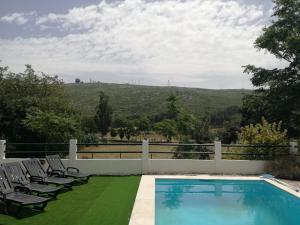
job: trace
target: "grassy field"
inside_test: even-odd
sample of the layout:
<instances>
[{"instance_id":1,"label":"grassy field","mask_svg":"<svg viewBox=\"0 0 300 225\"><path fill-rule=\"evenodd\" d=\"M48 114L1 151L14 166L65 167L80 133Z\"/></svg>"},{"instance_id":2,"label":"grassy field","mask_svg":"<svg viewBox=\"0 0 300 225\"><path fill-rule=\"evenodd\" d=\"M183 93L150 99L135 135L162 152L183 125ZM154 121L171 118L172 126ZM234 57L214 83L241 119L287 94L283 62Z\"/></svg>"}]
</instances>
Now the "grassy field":
<instances>
[{"instance_id":1,"label":"grassy field","mask_svg":"<svg viewBox=\"0 0 300 225\"><path fill-rule=\"evenodd\" d=\"M186 108L196 115L201 115L206 112L208 113L217 111L232 106L241 106L241 102L243 95L251 92L243 89L235 90L215 90L195 88L171 87L147 86L138 85L120 84L96 83L86 83L82 84L65 84L66 95L72 104L82 111L84 115L93 115L98 101L98 95L99 91L104 91L109 97L115 113L125 115L140 114L153 115L162 112L166 110L166 98L172 93L173 93L181 97L182 102Z\"/></svg>"},{"instance_id":2,"label":"grassy field","mask_svg":"<svg viewBox=\"0 0 300 225\"><path fill-rule=\"evenodd\" d=\"M90 154L92 153L80 153L79 155L78 153L78 158L85 159L92 159L90 158L99 159L116 159L120 158L125 159L140 159L141 157L141 153L124 153L118 154L120 153L96 153ZM90 151L92 150L99 151L141 151L141 146L127 146L123 145L117 146L113 145L115 146L91 146L87 147L85 146L81 146L80 149L82 151ZM168 146L150 146L149 151L175 151L176 147ZM154 153L156 154L152 154L152 158L164 159L163 158L169 159L173 158L173 154L164 154Z\"/></svg>"},{"instance_id":3,"label":"grassy field","mask_svg":"<svg viewBox=\"0 0 300 225\"><path fill-rule=\"evenodd\" d=\"M11 216L3 214L3 206L0 202L0 224L3 225L83 225L128 225L132 209L140 180L140 176L113 177L107 176L105 177L92 177L88 184L77 186L72 190L59 195L57 200L51 201L46 208L44 212L34 213L30 210L22 210L21 218L17 219Z\"/></svg>"},{"instance_id":4,"label":"grassy field","mask_svg":"<svg viewBox=\"0 0 300 225\"><path fill-rule=\"evenodd\" d=\"M119 159L119 158L126 159L140 159L141 157L141 153L92 153L80 153L79 155L78 153L78 158L83 159ZM80 151L108 151L106 152L113 151L141 151L141 145L135 146L118 145L114 145L112 146L82 146L80 147ZM151 153L151 151L160 152L172 152L176 150L176 146L164 146L150 145L149 148L149 158L156 159L172 159L174 155L175 154L157 153ZM213 151L213 147L209 147L212 148L209 150Z\"/></svg>"}]
</instances>

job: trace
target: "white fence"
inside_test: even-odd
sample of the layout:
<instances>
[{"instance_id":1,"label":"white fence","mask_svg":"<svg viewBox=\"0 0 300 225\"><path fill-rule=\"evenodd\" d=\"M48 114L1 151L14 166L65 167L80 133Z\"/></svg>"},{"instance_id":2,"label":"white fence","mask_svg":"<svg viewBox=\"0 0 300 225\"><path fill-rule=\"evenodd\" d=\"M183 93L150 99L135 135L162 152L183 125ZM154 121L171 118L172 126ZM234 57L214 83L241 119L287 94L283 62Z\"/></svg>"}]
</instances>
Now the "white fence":
<instances>
[{"instance_id":1,"label":"white fence","mask_svg":"<svg viewBox=\"0 0 300 225\"><path fill-rule=\"evenodd\" d=\"M141 159L78 159L77 156L78 149L77 148L77 139L72 139L69 143L69 159L63 161L68 166L74 166L78 168L83 172L101 175L116 175L151 174L199 174L203 173L208 174L241 174L248 175L261 174L265 172L268 161L258 160L226 160L222 159L222 149L221 142L218 141L214 142L214 160L184 159L149 159L149 142L145 139L141 145L142 155ZM21 160L22 159L5 159L5 141L1 140L0 143L0 157L1 162ZM297 154L296 144L295 142L290 142L290 154Z\"/></svg>"}]
</instances>

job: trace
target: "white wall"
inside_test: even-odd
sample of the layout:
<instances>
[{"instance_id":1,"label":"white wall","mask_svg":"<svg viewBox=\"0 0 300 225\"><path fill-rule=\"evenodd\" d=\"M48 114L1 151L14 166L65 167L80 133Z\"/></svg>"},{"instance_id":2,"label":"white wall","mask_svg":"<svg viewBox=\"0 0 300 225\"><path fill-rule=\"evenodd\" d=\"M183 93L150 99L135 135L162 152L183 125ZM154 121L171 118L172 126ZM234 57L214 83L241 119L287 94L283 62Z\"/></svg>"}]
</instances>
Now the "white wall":
<instances>
[{"instance_id":1,"label":"white wall","mask_svg":"<svg viewBox=\"0 0 300 225\"><path fill-rule=\"evenodd\" d=\"M266 166L268 162L267 161L251 160L222 160L218 162L216 169L216 173L219 174L241 174L250 175L261 174L266 172Z\"/></svg>"},{"instance_id":2,"label":"white wall","mask_svg":"<svg viewBox=\"0 0 300 225\"><path fill-rule=\"evenodd\" d=\"M251 175L264 173L267 161L243 160L220 160L216 166L215 160L204 160L182 159L149 159L146 165L142 166L142 160L136 159L80 159L75 162L74 166L78 167L82 172L105 175L117 175L142 174L185 174L194 173L201 174L201 173L208 174L232 174ZM68 165L68 160L64 160L65 164ZM142 168L146 169L143 173Z\"/></svg>"},{"instance_id":3,"label":"white wall","mask_svg":"<svg viewBox=\"0 0 300 225\"><path fill-rule=\"evenodd\" d=\"M148 170L144 172L151 174L170 174L177 173L175 174L182 173L214 173L215 171L215 164L214 160L203 160L183 159L150 159L152 160L148 160Z\"/></svg>"},{"instance_id":4,"label":"white wall","mask_svg":"<svg viewBox=\"0 0 300 225\"><path fill-rule=\"evenodd\" d=\"M87 173L101 175L122 175L137 174L141 174L142 172L142 160L140 159L77 159L73 165L71 165L77 167L81 171ZM66 165L68 164L67 160L65 160Z\"/></svg>"},{"instance_id":5,"label":"white wall","mask_svg":"<svg viewBox=\"0 0 300 225\"><path fill-rule=\"evenodd\" d=\"M71 165L79 168L82 172L100 175L119 175L144 174L190 174L188 173L197 174L235 174L248 175L261 174L265 172L267 161L249 160L221 160L216 164L216 160L204 160L182 159L149 159L148 162L144 162L140 159L78 159ZM7 162L20 161L25 159L17 159L11 158L2 160L1 159L0 163ZM65 166L70 166L70 160L63 160ZM143 166L142 163L147 163L148 164ZM44 168L47 168L46 163ZM145 172L142 172L143 168Z\"/></svg>"}]
</instances>

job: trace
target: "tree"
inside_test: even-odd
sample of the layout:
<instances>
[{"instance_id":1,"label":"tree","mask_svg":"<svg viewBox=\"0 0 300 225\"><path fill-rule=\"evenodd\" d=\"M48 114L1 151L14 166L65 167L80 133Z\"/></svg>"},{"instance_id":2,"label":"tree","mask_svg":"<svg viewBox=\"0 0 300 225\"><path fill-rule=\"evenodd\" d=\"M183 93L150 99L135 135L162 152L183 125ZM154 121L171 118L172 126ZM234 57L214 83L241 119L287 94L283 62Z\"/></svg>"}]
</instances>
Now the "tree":
<instances>
[{"instance_id":1,"label":"tree","mask_svg":"<svg viewBox=\"0 0 300 225\"><path fill-rule=\"evenodd\" d=\"M172 94L167 99L167 111L166 116L167 114L167 119L176 120L182 109L182 107L179 100L179 97Z\"/></svg>"},{"instance_id":2,"label":"tree","mask_svg":"<svg viewBox=\"0 0 300 225\"><path fill-rule=\"evenodd\" d=\"M201 144L203 143L207 143L211 141L211 136L209 131L209 127L210 121L208 116L207 116L203 118L198 118L198 120L192 117L192 121L190 118L183 127L189 128L178 133L185 134L185 135L181 137L180 141L183 143L189 143L189 138L188 134L190 134L191 133L196 142ZM206 152L210 151L210 149L204 146L178 146L176 149L177 154L174 154L174 158L187 158L192 159L190 158L205 159L209 159L209 154L188 154L188 152L196 152L194 151L202 152ZM186 152L184 154L180 153L182 152ZM178 128L178 123L177 126Z\"/></svg>"},{"instance_id":3,"label":"tree","mask_svg":"<svg viewBox=\"0 0 300 225\"><path fill-rule=\"evenodd\" d=\"M116 137L118 133L117 133L116 129L113 128L110 130L110 134L112 138Z\"/></svg>"},{"instance_id":4,"label":"tree","mask_svg":"<svg viewBox=\"0 0 300 225\"><path fill-rule=\"evenodd\" d=\"M211 120L210 122L211 126L216 128L231 127L239 126L241 121L241 109L237 106L229 106L224 109L213 112L210 116Z\"/></svg>"},{"instance_id":5,"label":"tree","mask_svg":"<svg viewBox=\"0 0 300 225\"><path fill-rule=\"evenodd\" d=\"M144 116L141 117L135 120L135 125L138 133L143 134L141 135L145 135L150 129L150 121L148 117Z\"/></svg>"},{"instance_id":6,"label":"tree","mask_svg":"<svg viewBox=\"0 0 300 225\"><path fill-rule=\"evenodd\" d=\"M124 128L126 125L126 118L125 118L121 116L116 116L113 121L113 127L116 128Z\"/></svg>"},{"instance_id":7,"label":"tree","mask_svg":"<svg viewBox=\"0 0 300 225\"><path fill-rule=\"evenodd\" d=\"M185 139L189 134L191 134L194 128L195 119L193 115L184 110L182 110L177 117L176 121L177 125L177 130L180 137L181 138Z\"/></svg>"},{"instance_id":8,"label":"tree","mask_svg":"<svg viewBox=\"0 0 300 225\"><path fill-rule=\"evenodd\" d=\"M177 132L176 122L174 120L166 119L162 121L157 123L154 125L154 129L167 138L167 140L169 143L176 134Z\"/></svg>"},{"instance_id":9,"label":"tree","mask_svg":"<svg viewBox=\"0 0 300 225\"><path fill-rule=\"evenodd\" d=\"M119 136L122 141L125 135L125 133L124 128L119 128L118 131Z\"/></svg>"},{"instance_id":10,"label":"tree","mask_svg":"<svg viewBox=\"0 0 300 225\"><path fill-rule=\"evenodd\" d=\"M289 137L300 137L300 100L299 96L300 90L300 6L300 0L273 0L274 4L273 13L273 20L270 26L263 29L262 35L257 38L255 42L255 47L260 50L265 50L287 63L287 67L278 69L279 68L269 69L263 68L252 65L245 66L245 73L252 74L251 82L254 86L259 88L254 94L245 98L243 106L243 124L249 124L249 122L258 122L261 116L264 116L270 120L275 121L282 121L282 125L289 130Z\"/></svg>"},{"instance_id":11,"label":"tree","mask_svg":"<svg viewBox=\"0 0 300 225\"><path fill-rule=\"evenodd\" d=\"M24 126L29 129L37 133L41 137L45 137L46 141L66 141L70 139L75 137L74 134L78 134L79 128L78 121L73 118L72 117L62 113L51 111L53 110L47 111L43 111L39 109L33 109L27 113L26 117L23 121Z\"/></svg>"},{"instance_id":12,"label":"tree","mask_svg":"<svg viewBox=\"0 0 300 225\"><path fill-rule=\"evenodd\" d=\"M136 127L134 126L134 122L130 120L127 120L126 123L124 130L125 136L127 139L129 143L131 137L135 135L136 135Z\"/></svg>"},{"instance_id":13,"label":"tree","mask_svg":"<svg viewBox=\"0 0 300 225\"><path fill-rule=\"evenodd\" d=\"M95 122L98 130L101 134L102 138L107 134L111 125L112 119L113 111L110 105L109 104L109 97L106 95L101 91L99 94L99 102L96 108Z\"/></svg>"},{"instance_id":14,"label":"tree","mask_svg":"<svg viewBox=\"0 0 300 225\"><path fill-rule=\"evenodd\" d=\"M119 136L122 141L125 136L125 131L126 125L127 123L126 118L125 118L121 116L116 116L113 121L113 127L116 129Z\"/></svg>"},{"instance_id":15,"label":"tree","mask_svg":"<svg viewBox=\"0 0 300 225\"><path fill-rule=\"evenodd\" d=\"M240 131L240 127L228 127L230 128L226 128L224 132L222 132L221 137L221 142L225 144L227 144L236 143L238 139L238 135Z\"/></svg>"},{"instance_id":16,"label":"tree","mask_svg":"<svg viewBox=\"0 0 300 225\"><path fill-rule=\"evenodd\" d=\"M63 82L59 80L57 76L50 76L43 73L39 76L30 65L26 65L26 70L22 73L14 73L9 71L7 67L0 67L0 136L7 139L12 142L20 142L67 141L68 138L77 136L80 131L79 120L79 113L67 101L64 92L64 87Z\"/></svg>"},{"instance_id":17,"label":"tree","mask_svg":"<svg viewBox=\"0 0 300 225\"><path fill-rule=\"evenodd\" d=\"M196 142L200 144L207 143L211 141L212 139L209 129L210 121L210 117L207 115L202 118L198 118L198 119L195 124L195 127L193 131L193 135L192 135Z\"/></svg>"},{"instance_id":18,"label":"tree","mask_svg":"<svg viewBox=\"0 0 300 225\"><path fill-rule=\"evenodd\" d=\"M176 124L176 134L179 134L180 139L186 139L186 135L187 136L192 133L194 121L194 116L189 112L185 110L180 101L179 97L172 94L167 99L167 110L166 115L167 119L172 120L174 120Z\"/></svg>"},{"instance_id":19,"label":"tree","mask_svg":"<svg viewBox=\"0 0 300 225\"><path fill-rule=\"evenodd\" d=\"M86 134L95 133L97 132L97 129L94 118L93 116L83 116L85 117L81 117L81 127L82 131Z\"/></svg>"}]
</instances>

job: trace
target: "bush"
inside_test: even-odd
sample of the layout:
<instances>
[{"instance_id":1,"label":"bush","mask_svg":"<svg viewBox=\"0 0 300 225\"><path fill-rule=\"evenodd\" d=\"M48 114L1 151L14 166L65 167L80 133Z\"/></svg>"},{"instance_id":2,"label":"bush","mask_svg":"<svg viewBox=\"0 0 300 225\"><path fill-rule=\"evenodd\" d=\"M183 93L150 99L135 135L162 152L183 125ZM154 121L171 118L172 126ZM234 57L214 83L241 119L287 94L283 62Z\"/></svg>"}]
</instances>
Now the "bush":
<instances>
[{"instance_id":1,"label":"bush","mask_svg":"<svg viewBox=\"0 0 300 225\"><path fill-rule=\"evenodd\" d=\"M195 159L208 160L210 159L210 155L209 153L199 154L187 153L190 152L210 152L210 150L208 147L204 146L196 146L198 147L192 146L178 146L176 149L176 153L175 153L173 158L178 159ZM186 152L185 154L179 153L181 152Z\"/></svg>"},{"instance_id":2,"label":"bush","mask_svg":"<svg viewBox=\"0 0 300 225\"><path fill-rule=\"evenodd\" d=\"M279 157L281 158L278 157L272 161L268 169L272 174L278 178L291 179L299 179L300 177L300 164L297 160L295 156L291 155L292 156Z\"/></svg>"},{"instance_id":3,"label":"bush","mask_svg":"<svg viewBox=\"0 0 300 225\"><path fill-rule=\"evenodd\" d=\"M287 130L282 130L281 126L281 122L277 123L270 123L264 118L262 118L261 123L253 124L248 125L241 128L241 132L239 135L239 143L247 145L258 145L255 147L250 147L242 148L242 153L247 153L252 154L246 158L257 159L262 159L262 156L258 154L265 154L269 156L269 157L273 157L275 153L277 154L282 153L287 153L288 148L276 148L276 150L271 146L278 145L283 145L287 143Z\"/></svg>"},{"instance_id":4,"label":"bush","mask_svg":"<svg viewBox=\"0 0 300 225\"><path fill-rule=\"evenodd\" d=\"M245 126L241 128L241 132L239 135L239 139L240 143L244 144L263 145L276 145L286 143L287 139L287 130L282 130L281 127L281 120L279 123L273 122L275 123L270 123L264 118L262 118L261 123L258 123L254 125L252 124Z\"/></svg>"},{"instance_id":5,"label":"bush","mask_svg":"<svg viewBox=\"0 0 300 225\"><path fill-rule=\"evenodd\" d=\"M81 139L81 142L84 143L98 143L100 140L98 136L96 135L98 134L90 133L89 134L85 134Z\"/></svg>"},{"instance_id":6,"label":"bush","mask_svg":"<svg viewBox=\"0 0 300 225\"><path fill-rule=\"evenodd\" d=\"M116 129L112 128L111 128L110 132L110 136L113 138L115 138L118 134Z\"/></svg>"}]
</instances>

